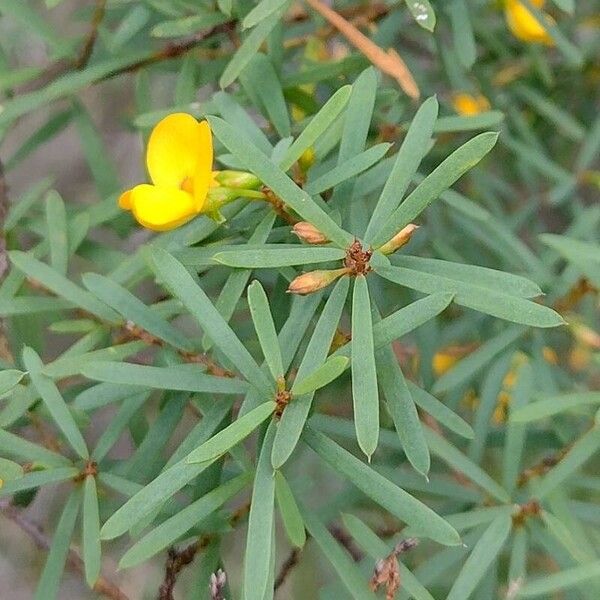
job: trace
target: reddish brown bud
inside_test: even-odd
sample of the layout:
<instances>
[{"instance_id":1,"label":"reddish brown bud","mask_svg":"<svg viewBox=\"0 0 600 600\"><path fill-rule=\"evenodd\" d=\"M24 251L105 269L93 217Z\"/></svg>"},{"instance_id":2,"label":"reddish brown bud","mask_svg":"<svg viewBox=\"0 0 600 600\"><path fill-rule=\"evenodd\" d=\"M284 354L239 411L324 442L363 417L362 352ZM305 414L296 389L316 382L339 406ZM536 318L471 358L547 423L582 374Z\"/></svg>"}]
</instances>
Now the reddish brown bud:
<instances>
[{"instance_id":1,"label":"reddish brown bud","mask_svg":"<svg viewBox=\"0 0 600 600\"><path fill-rule=\"evenodd\" d=\"M391 239L378 249L384 254L391 254L409 242L415 230L416 230L420 227L411 223L406 226L401 230Z\"/></svg>"},{"instance_id":2,"label":"reddish brown bud","mask_svg":"<svg viewBox=\"0 0 600 600\"><path fill-rule=\"evenodd\" d=\"M308 222L302 221L295 224L292 229L292 232L302 240L310 244L322 244L329 241L315 226Z\"/></svg>"},{"instance_id":3,"label":"reddish brown bud","mask_svg":"<svg viewBox=\"0 0 600 600\"><path fill-rule=\"evenodd\" d=\"M295 278L289 285L287 292L301 295L310 294L326 287L341 276L349 273L349 269L344 268L333 270L318 270L302 274Z\"/></svg>"}]
</instances>

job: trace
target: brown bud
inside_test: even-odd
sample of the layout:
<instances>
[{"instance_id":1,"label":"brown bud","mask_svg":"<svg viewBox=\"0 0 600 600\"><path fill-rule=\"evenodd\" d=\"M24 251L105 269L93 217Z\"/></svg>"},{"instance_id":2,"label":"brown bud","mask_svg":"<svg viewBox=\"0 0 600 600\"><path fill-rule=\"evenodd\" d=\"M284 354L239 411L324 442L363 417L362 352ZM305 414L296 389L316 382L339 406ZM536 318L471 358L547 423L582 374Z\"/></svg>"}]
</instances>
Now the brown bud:
<instances>
[{"instance_id":1,"label":"brown bud","mask_svg":"<svg viewBox=\"0 0 600 600\"><path fill-rule=\"evenodd\" d=\"M415 230L416 230L420 227L412 223L407 225L401 230L391 239L378 249L384 254L391 254L409 242Z\"/></svg>"},{"instance_id":2,"label":"brown bud","mask_svg":"<svg viewBox=\"0 0 600 600\"><path fill-rule=\"evenodd\" d=\"M310 244L322 244L329 241L315 226L308 222L302 221L295 224L292 229L292 232L302 240Z\"/></svg>"},{"instance_id":3,"label":"brown bud","mask_svg":"<svg viewBox=\"0 0 600 600\"><path fill-rule=\"evenodd\" d=\"M326 287L341 276L349 273L349 269L344 268L333 270L320 270L308 272L298 276L290 283L287 292L301 295L310 294Z\"/></svg>"}]
</instances>

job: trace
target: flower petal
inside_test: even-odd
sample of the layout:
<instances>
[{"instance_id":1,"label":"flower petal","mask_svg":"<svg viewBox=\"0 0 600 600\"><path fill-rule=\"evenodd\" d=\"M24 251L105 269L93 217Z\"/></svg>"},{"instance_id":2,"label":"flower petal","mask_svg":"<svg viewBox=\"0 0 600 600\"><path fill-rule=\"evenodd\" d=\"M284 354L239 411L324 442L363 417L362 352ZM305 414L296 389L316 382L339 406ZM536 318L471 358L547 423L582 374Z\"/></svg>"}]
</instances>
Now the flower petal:
<instances>
[{"instance_id":1,"label":"flower petal","mask_svg":"<svg viewBox=\"0 0 600 600\"><path fill-rule=\"evenodd\" d=\"M534 14L524 5L518 0L508 0L505 12L508 25L513 34L521 41L542 43L548 45L553 45L554 41L545 28L538 20ZM555 22L550 15L544 14L545 22L550 25ZM539 8L543 6L543 2L531 2Z\"/></svg>"},{"instance_id":2,"label":"flower petal","mask_svg":"<svg viewBox=\"0 0 600 600\"><path fill-rule=\"evenodd\" d=\"M131 209L137 221L145 227L157 231L164 231L176 228L197 215L194 199L190 194L177 188L157 186L142 184L133 188L130 192Z\"/></svg>"},{"instance_id":3,"label":"flower petal","mask_svg":"<svg viewBox=\"0 0 600 600\"><path fill-rule=\"evenodd\" d=\"M127 190L121 194L118 200L118 205L121 209L126 210L131 210L131 196L132 190Z\"/></svg>"},{"instance_id":4,"label":"flower petal","mask_svg":"<svg viewBox=\"0 0 600 600\"><path fill-rule=\"evenodd\" d=\"M174 113L164 118L156 125L151 134L148 143L146 161L151 180L155 185L180 188L186 179L194 180L199 160L207 151L202 147L206 142L206 126L202 126L193 116L185 113ZM211 163L212 161L212 143L210 149ZM210 130L208 132L210 138Z\"/></svg>"},{"instance_id":5,"label":"flower petal","mask_svg":"<svg viewBox=\"0 0 600 600\"><path fill-rule=\"evenodd\" d=\"M204 205L209 188L213 182L213 175L212 171L213 161L213 151L212 136L210 127L207 121L202 121L199 124L200 149L197 155L197 161L193 179L193 193L196 204L196 208L199 212Z\"/></svg>"}]
</instances>

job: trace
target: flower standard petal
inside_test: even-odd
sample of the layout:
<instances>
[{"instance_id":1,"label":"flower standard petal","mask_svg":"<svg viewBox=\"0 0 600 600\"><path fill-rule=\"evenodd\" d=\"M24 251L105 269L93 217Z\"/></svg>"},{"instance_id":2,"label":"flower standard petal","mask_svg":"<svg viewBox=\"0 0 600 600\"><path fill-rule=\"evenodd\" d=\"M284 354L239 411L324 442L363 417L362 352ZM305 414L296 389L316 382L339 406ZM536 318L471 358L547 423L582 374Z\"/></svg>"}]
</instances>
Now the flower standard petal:
<instances>
[{"instance_id":1,"label":"flower standard petal","mask_svg":"<svg viewBox=\"0 0 600 600\"><path fill-rule=\"evenodd\" d=\"M137 221L143 226L156 231L165 231L178 227L197 215L194 199L191 194L174 187L155 186L142 183L131 190L131 209Z\"/></svg>"},{"instance_id":2,"label":"flower standard petal","mask_svg":"<svg viewBox=\"0 0 600 600\"><path fill-rule=\"evenodd\" d=\"M207 195L209 189L213 183L213 175L212 171L213 161L213 150L212 135L208 121L203 121L198 124L199 144L199 151L196 157L197 159L196 166L193 178L193 193L196 204L196 208L199 212L203 208Z\"/></svg>"},{"instance_id":3,"label":"flower standard petal","mask_svg":"<svg viewBox=\"0 0 600 600\"><path fill-rule=\"evenodd\" d=\"M148 142L146 162L151 181L157 186L179 188L187 181L191 182L195 177L199 157L205 150L201 147L205 140L204 127L192 116L186 113L174 113L164 118L156 125L151 134ZM212 161L212 145L211 147L211 163Z\"/></svg>"}]
</instances>

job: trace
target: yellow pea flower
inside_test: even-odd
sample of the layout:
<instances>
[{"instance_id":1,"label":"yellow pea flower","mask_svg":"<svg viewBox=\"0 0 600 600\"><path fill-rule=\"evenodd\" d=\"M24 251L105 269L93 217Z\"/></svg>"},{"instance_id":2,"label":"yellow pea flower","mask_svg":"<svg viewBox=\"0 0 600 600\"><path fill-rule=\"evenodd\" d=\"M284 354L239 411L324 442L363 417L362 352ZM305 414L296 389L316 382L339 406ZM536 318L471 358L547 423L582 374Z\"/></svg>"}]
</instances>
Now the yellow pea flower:
<instances>
[{"instance_id":1,"label":"yellow pea flower","mask_svg":"<svg viewBox=\"0 0 600 600\"><path fill-rule=\"evenodd\" d=\"M527 42L540 43L551 46L555 43L544 26L530 10L519 0L506 0L505 9L505 15L508 26L514 36L523 41ZM545 5L545 0L531 0L531 3L537 8L541 8ZM550 15L544 14L544 19L547 24L554 24L554 21Z\"/></svg>"},{"instance_id":2,"label":"yellow pea flower","mask_svg":"<svg viewBox=\"0 0 600 600\"><path fill-rule=\"evenodd\" d=\"M463 116L473 116L490 110L490 104L487 98L482 95L473 95L466 93L455 93L452 98L452 105L457 113Z\"/></svg>"},{"instance_id":3,"label":"yellow pea flower","mask_svg":"<svg viewBox=\"0 0 600 600\"><path fill-rule=\"evenodd\" d=\"M185 113L175 113L164 118L154 128L149 138L146 156L146 163L152 184L140 184L123 193L119 199L119 205L122 209L129 210L140 224L155 231L166 231L182 225L203 211L210 187L219 184L214 180L212 135L208 121L198 122L193 116Z\"/></svg>"}]
</instances>

